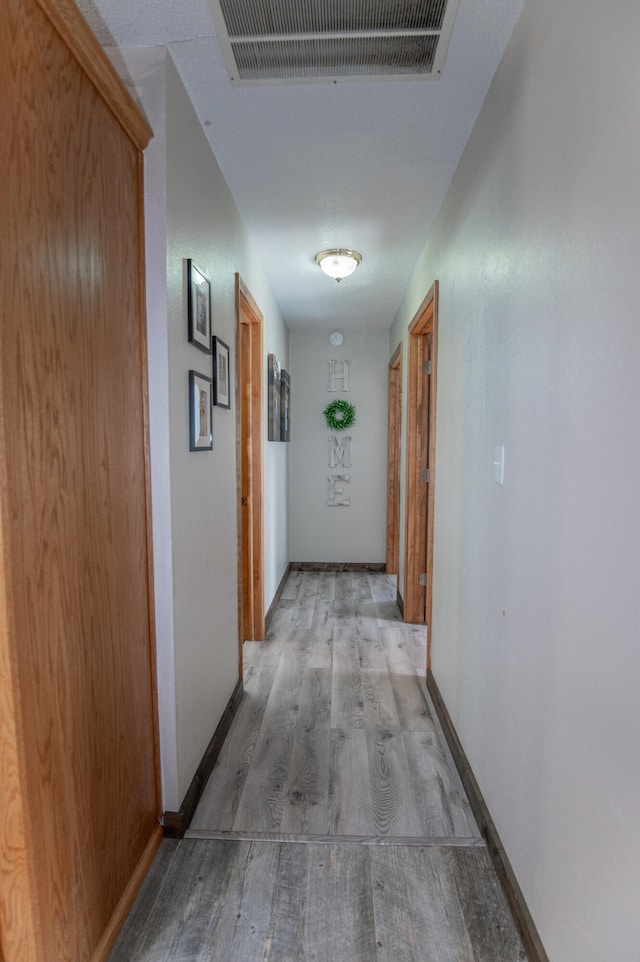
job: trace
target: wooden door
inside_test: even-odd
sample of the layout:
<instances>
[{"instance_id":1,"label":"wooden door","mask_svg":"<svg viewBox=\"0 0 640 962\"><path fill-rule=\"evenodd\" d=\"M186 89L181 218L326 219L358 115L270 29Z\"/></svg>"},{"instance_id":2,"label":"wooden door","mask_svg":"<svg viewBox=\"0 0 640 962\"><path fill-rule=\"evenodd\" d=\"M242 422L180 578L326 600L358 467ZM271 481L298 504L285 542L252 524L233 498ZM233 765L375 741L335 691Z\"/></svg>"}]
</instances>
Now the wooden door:
<instances>
[{"instance_id":1,"label":"wooden door","mask_svg":"<svg viewBox=\"0 0 640 962\"><path fill-rule=\"evenodd\" d=\"M262 327L263 316L242 280L236 275L237 344L238 372L237 396L238 416L238 519L239 545L238 556L240 673L242 677L242 643L246 640L263 640L265 630L264 601L263 500L263 347Z\"/></svg>"},{"instance_id":2,"label":"wooden door","mask_svg":"<svg viewBox=\"0 0 640 962\"><path fill-rule=\"evenodd\" d=\"M402 344L400 344L394 353L389 363L388 376L388 434L387 457L387 521L386 544L386 573L391 574L399 574L400 522L400 473L402 402Z\"/></svg>"},{"instance_id":3,"label":"wooden door","mask_svg":"<svg viewBox=\"0 0 640 962\"><path fill-rule=\"evenodd\" d=\"M409 326L409 352L407 426L407 467L404 596L404 617L407 622L427 624L427 667L430 667L431 618L433 567L433 531L435 476L435 434L436 418L438 285L436 281Z\"/></svg>"},{"instance_id":4,"label":"wooden door","mask_svg":"<svg viewBox=\"0 0 640 962\"><path fill-rule=\"evenodd\" d=\"M0 938L4 962L95 962L105 958L160 838L147 431L142 190L142 151L151 134L73 3L63 0L7 0L0 25L0 206L3 215L0 238L0 776Z\"/></svg>"}]
</instances>

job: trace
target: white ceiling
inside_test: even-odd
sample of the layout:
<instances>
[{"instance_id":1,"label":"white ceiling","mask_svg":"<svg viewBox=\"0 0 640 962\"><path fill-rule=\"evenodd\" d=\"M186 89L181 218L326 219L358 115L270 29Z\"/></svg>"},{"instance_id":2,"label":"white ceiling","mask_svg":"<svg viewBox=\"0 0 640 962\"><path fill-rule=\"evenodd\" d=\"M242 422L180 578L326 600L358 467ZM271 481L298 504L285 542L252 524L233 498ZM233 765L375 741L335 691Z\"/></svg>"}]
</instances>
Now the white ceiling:
<instances>
[{"instance_id":1,"label":"white ceiling","mask_svg":"<svg viewBox=\"0 0 640 962\"><path fill-rule=\"evenodd\" d=\"M526 0L461 0L440 80L326 83L233 88L228 78L206 0L76 0L102 45L126 47L164 45L169 49L243 219L255 243L288 326L297 329L318 325L360 330L389 328L511 33ZM338 246L358 249L364 258L356 273L339 284L323 275L313 260L318 250Z\"/></svg>"}]
</instances>

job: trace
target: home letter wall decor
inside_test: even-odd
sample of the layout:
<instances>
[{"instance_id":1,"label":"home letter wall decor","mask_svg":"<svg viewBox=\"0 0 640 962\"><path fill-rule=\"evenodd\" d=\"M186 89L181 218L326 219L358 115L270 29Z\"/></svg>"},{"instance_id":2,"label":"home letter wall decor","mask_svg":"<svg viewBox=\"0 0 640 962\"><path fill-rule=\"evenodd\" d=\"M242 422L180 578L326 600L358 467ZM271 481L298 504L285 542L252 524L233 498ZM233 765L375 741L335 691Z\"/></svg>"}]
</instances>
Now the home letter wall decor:
<instances>
[{"instance_id":1,"label":"home letter wall decor","mask_svg":"<svg viewBox=\"0 0 640 962\"><path fill-rule=\"evenodd\" d=\"M334 507L343 506L350 506L350 498L340 498L344 493L342 483L350 483L350 475L334 475L328 477L329 483L329 495L328 506Z\"/></svg>"},{"instance_id":2,"label":"home letter wall decor","mask_svg":"<svg viewBox=\"0 0 640 962\"><path fill-rule=\"evenodd\" d=\"M339 440L336 435L330 435L329 439L330 447L329 468L339 467L346 468L351 467L350 456L350 448L351 436L344 436ZM338 390L337 382L341 382L343 391L350 391L349 381L350 365L349 360L328 360L329 376L328 391L333 393ZM329 485L329 498L327 503L329 507L348 507L351 503L349 497L344 497L344 490L343 485L350 483L350 475L328 475ZM348 413L349 417L344 426L350 426L355 419L355 408L346 402L335 400L328 407L324 413L329 426L340 431L340 423L332 424L330 417L331 409L341 404L350 409Z\"/></svg>"},{"instance_id":3,"label":"home letter wall decor","mask_svg":"<svg viewBox=\"0 0 640 962\"><path fill-rule=\"evenodd\" d=\"M351 436L344 436L341 441L335 436L330 436L329 440L330 444L330 461L329 466L332 468L339 466L346 468L351 467L350 458L350 446Z\"/></svg>"},{"instance_id":4,"label":"home letter wall decor","mask_svg":"<svg viewBox=\"0 0 640 962\"><path fill-rule=\"evenodd\" d=\"M350 391L349 382L349 371L350 361L346 361L328 360L329 372L329 386L328 390L335 393L338 389L336 385L336 381L342 381L342 390L346 392Z\"/></svg>"}]
</instances>

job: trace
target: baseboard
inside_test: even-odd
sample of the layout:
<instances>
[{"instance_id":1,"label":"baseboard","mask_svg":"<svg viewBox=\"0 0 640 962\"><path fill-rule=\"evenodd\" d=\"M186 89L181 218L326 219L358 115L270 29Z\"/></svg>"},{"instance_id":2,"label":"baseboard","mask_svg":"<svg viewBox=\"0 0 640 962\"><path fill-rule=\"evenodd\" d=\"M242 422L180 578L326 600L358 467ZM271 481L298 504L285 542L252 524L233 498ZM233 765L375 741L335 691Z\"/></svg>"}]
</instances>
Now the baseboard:
<instances>
[{"instance_id":1,"label":"baseboard","mask_svg":"<svg viewBox=\"0 0 640 962\"><path fill-rule=\"evenodd\" d=\"M287 566L265 617L265 634L268 629L282 594L291 569L291 564L287 564Z\"/></svg>"},{"instance_id":2,"label":"baseboard","mask_svg":"<svg viewBox=\"0 0 640 962\"><path fill-rule=\"evenodd\" d=\"M549 962L548 958L501 840L442 697L432 672L427 670L427 686L446 739L480 830L485 838L488 850L520 931L529 962Z\"/></svg>"},{"instance_id":3,"label":"baseboard","mask_svg":"<svg viewBox=\"0 0 640 962\"><path fill-rule=\"evenodd\" d=\"M146 877L162 840L162 832L159 825L154 830L114 911L100 940L91 958L91 962L105 962L108 958L142 884Z\"/></svg>"},{"instance_id":4,"label":"baseboard","mask_svg":"<svg viewBox=\"0 0 640 962\"><path fill-rule=\"evenodd\" d=\"M166 811L163 816L163 829L165 837L174 838L182 838L189 827L209 777L212 771L243 695L243 684L241 678L237 684L198 767L178 812Z\"/></svg>"},{"instance_id":5,"label":"baseboard","mask_svg":"<svg viewBox=\"0 0 640 962\"><path fill-rule=\"evenodd\" d=\"M335 572L346 571L361 571L382 572L386 572L386 566L384 562L310 562L290 562L290 570L313 571L331 571Z\"/></svg>"}]
</instances>

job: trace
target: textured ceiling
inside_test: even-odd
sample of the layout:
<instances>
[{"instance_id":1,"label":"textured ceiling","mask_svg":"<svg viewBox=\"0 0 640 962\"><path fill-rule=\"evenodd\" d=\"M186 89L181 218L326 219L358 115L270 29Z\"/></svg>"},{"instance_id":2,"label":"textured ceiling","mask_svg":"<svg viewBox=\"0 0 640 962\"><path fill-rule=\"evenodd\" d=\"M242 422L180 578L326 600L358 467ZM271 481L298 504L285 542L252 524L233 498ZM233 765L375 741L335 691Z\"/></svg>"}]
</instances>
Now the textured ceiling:
<instances>
[{"instance_id":1,"label":"textured ceiling","mask_svg":"<svg viewBox=\"0 0 640 962\"><path fill-rule=\"evenodd\" d=\"M293 329L319 325L350 329L389 329L413 269L436 215L513 28L524 5L524 0L461 0L440 80L361 82L235 87L230 84L206 0L78 0L78 5L103 45L126 47L163 45L168 47L244 221L254 241L288 326ZM364 258L356 273L339 284L324 276L313 260L317 251L337 246L358 249Z\"/></svg>"}]
</instances>

